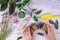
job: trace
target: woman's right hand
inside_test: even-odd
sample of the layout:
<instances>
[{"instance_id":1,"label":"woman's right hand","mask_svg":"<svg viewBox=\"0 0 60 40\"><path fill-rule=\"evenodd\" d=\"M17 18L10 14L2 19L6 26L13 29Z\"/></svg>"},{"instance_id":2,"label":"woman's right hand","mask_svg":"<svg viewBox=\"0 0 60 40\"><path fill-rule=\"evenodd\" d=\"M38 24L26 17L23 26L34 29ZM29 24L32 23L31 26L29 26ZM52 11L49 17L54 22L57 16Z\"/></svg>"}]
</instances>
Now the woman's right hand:
<instances>
[{"instance_id":1,"label":"woman's right hand","mask_svg":"<svg viewBox=\"0 0 60 40\"><path fill-rule=\"evenodd\" d=\"M49 40L56 40L54 31L52 27L48 24L44 24L47 28L47 34L45 35L47 35Z\"/></svg>"}]
</instances>

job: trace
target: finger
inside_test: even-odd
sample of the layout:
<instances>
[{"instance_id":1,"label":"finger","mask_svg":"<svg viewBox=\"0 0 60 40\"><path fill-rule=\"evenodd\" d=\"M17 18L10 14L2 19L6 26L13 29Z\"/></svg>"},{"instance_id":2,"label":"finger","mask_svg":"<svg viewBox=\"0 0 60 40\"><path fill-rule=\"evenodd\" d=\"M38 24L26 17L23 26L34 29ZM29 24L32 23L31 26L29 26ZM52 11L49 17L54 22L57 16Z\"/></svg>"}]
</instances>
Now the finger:
<instances>
[{"instance_id":1,"label":"finger","mask_svg":"<svg viewBox=\"0 0 60 40\"><path fill-rule=\"evenodd\" d=\"M49 35L50 32L54 32L53 28L48 24L46 24L47 28L47 32Z\"/></svg>"},{"instance_id":2,"label":"finger","mask_svg":"<svg viewBox=\"0 0 60 40\"><path fill-rule=\"evenodd\" d=\"M48 29L51 28L52 28L49 24L45 24Z\"/></svg>"},{"instance_id":3,"label":"finger","mask_svg":"<svg viewBox=\"0 0 60 40\"><path fill-rule=\"evenodd\" d=\"M27 32L29 31L27 29L29 28L26 28L23 33L26 35L29 34Z\"/></svg>"},{"instance_id":4,"label":"finger","mask_svg":"<svg viewBox=\"0 0 60 40\"><path fill-rule=\"evenodd\" d=\"M30 35L30 28L28 26L26 29L26 36Z\"/></svg>"},{"instance_id":5,"label":"finger","mask_svg":"<svg viewBox=\"0 0 60 40\"><path fill-rule=\"evenodd\" d=\"M28 27L28 31L30 34L30 27Z\"/></svg>"},{"instance_id":6,"label":"finger","mask_svg":"<svg viewBox=\"0 0 60 40\"><path fill-rule=\"evenodd\" d=\"M52 25L51 27L48 23L49 29L51 31L53 31Z\"/></svg>"},{"instance_id":7,"label":"finger","mask_svg":"<svg viewBox=\"0 0 60 40\"><path fill-rule=\"evenodd\" d=\"M27 28L24 28L26 29L22 32L26 32Z\"/></svg>"},{"instance_id":8,"label":"finger","mask_svg":"<svg viewBox=\"0 0 60 40\"><path fill-rule=\"evenodd\" d=\"M24 37L25 36L25 32L23 32Z\"/></svg>"},{"instance_id":9,"label":"finger","mask_svg":"<svg viewBox=\"0 0 60 40\"><path fill-rule=\"evenodd\" d=\"M48 34L51 30L51 26L50 28L49 24L45 24L47 28L47 32Z\"/></svg>"},{"instance_id":10,"label":"finger","mask_svg":"<svg viewBox=\"0 0 60 40\"><path fill-rule=\"evenodd\" d=\"M46 32L44 35L47 36Z\"/></svg>"},{"instance_id":11,"label":"finger","mask_svg":"<svg viewBox=\"0 0 60 40\"><path fill-rule=\"evenodd\" d=\"M28 26L26 29L26 35L28 35Z\"/></svg>"},{"instance_id":12,"label":"finger","mask_svg":"<svg viewBox=\"0 0 60 40\"><path fill-rule=\"evenodd\" d=\"M44 29L46 34L47 32L47 28L45 24L42 26L46 28Z\"/></svg>"},{"instance_id":13,"label":"finger","mask_svg":"<svg viewBox=\"0 0 60 40\"><path fill-rule=\"evenodd\" d=\"M26 34L26 28L23 32L24 37Z\"/></svg>"},{"instance_id":14,"label":"finger","mask_svg":"<svg viewBox=\"0 0 60 40\"><path fill-rule=\"evenodd\" d=\"M51 28L48 26L50 25L45 23L45 25L47 28Z\"/></svg>"}]
</instances>

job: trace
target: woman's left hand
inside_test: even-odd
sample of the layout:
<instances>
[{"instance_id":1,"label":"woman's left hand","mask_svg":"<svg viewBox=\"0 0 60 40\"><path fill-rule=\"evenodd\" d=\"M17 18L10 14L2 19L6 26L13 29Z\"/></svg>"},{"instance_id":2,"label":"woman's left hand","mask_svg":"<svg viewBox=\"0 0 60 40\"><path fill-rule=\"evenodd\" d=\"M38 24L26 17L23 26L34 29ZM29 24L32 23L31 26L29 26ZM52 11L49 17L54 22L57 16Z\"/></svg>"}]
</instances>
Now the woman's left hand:
<instances>
[{"instance_id":1,"label":"woman's left hand","mask_svg":"<svg viewBox=\"0 0 60 40\"><path fill-rule=\"evenodd\" d=\"M27 27L23 33L24 37L25 40L32 40L31 32L30 31L30 27Z\"/></svg>"}]
</instances>

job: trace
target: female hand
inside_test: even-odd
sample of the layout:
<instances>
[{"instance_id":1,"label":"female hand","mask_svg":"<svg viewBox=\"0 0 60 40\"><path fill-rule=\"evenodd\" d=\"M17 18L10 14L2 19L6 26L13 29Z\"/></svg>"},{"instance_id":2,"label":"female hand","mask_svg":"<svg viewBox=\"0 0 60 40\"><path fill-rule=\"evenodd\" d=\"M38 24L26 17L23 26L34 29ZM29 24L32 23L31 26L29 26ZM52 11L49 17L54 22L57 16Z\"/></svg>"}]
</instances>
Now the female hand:
<instances>
[{"instance_id":1,"label":"female hand","mask_svg":"<svg viewBox=\"0 0 60 40\"><path fill-rule=\"evenodd\" d=\"M45 25L47 28L47 35L49 39L50 40L56 40L54 31L52 27L48 24L45 24Z\"/></svg>"},{"instance_id":2,"label":"female hand","mask_svg":"<svg viewBox=\"0 0 60 40\"><path fill-rule=\"evenodd\" d=\"M24 39L27 40L32 40L31 32L30 31L30 27L28 27L28 29L27 27L23 33L24 35Z\"/></svg>"}]
</instances>

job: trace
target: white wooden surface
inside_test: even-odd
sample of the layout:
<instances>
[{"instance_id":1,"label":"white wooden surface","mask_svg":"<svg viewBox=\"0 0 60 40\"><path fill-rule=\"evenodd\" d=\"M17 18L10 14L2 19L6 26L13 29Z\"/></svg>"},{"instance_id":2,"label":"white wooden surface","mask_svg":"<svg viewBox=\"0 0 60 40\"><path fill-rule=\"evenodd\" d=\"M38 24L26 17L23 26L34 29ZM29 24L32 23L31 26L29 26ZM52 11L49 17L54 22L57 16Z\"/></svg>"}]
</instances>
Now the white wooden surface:
<instances>
[{"instance_id":1,"label":"white wooden surface","mask_svg":"<svg viewBox=\"0 0 60 40\"><path fill-rule=\"evenodd\" d=\"M59 6L56 7L55 6L47 5L47 4L45 4L43 1L44 1L44 0L32 0L29 6L30 8L32 8L32 9L37 9L38 10L42 9L43 10L42 13L39 16L46 13L50 13L54 15L60 15L60 5L59 5L59 2L60 0L58 1L56 0L57 1ZM14 32L11 34L11 36L8 37L6 40L17 40L17 37L22 35L21 34L19 34L18 27L15 28ZM57 40L60 40L60 19L57 19L59 21L59 29L58 30L54 29L55 30L56 38ZM41 20L40 18L39 21L46 22L48 23L48 21ZM29 25L31 22L34 22L32 18L30 19L31 21L29 22ZM42 1L44 4L39 3ZM2 14L3 12L0 12L0 14ZM56 19L53 19L55 21ZM52 26L54 28L53 24ZM27 6L26 6L27 9ZM19 19L22 22L21 20ZM56 2L54 1L54 2ZM18 24L17 25L18 26ZM46 0L45 0L46 1ZM48 0L47 0L48 1ZM41 4L41 5L40 4ZM56 9L55 8L56 8ZM1 16L1 15L0 16ZM27 15L28 16L28 15ZM0 19L1 20L1 19Z\"/></svg>"}]
</instances>

